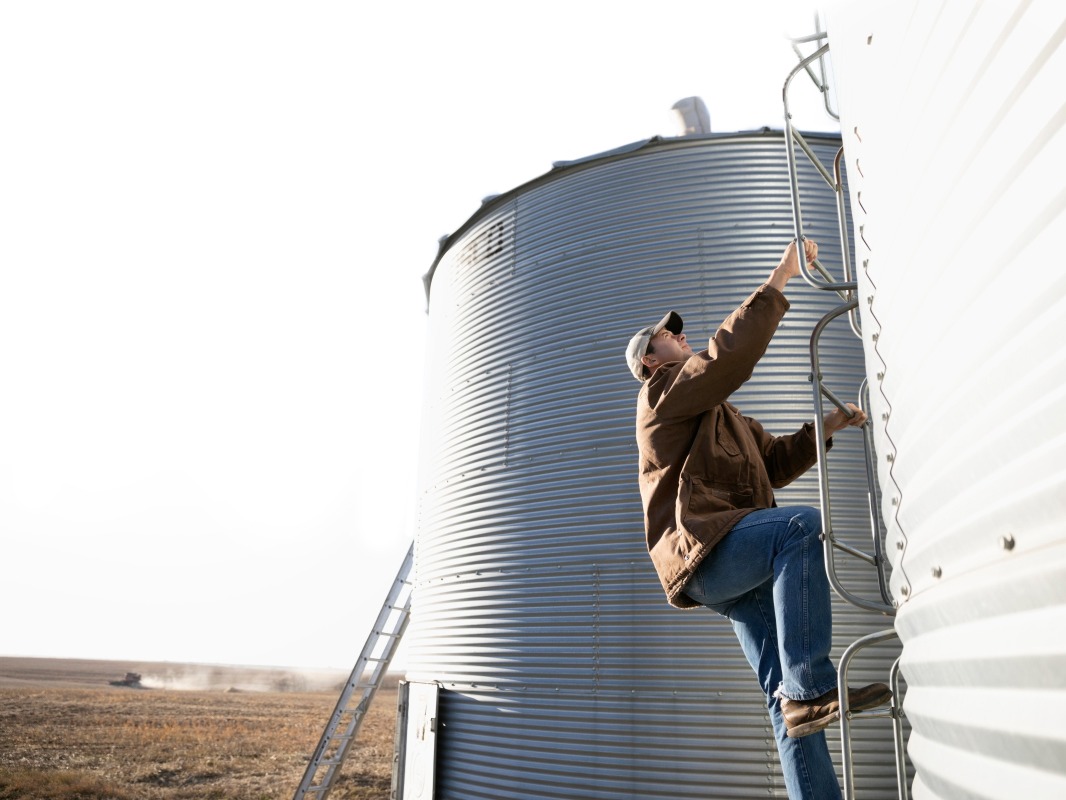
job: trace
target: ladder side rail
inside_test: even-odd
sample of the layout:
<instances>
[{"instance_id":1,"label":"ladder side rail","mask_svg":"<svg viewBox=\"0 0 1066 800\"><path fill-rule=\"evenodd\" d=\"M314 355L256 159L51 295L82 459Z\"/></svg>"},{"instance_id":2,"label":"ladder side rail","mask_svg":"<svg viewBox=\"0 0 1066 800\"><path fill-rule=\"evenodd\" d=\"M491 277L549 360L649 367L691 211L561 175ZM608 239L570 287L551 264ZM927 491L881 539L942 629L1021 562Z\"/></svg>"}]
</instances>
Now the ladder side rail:
<instances>
[{"instance_id":1,"label":"ladder side rail","mask_svg":"<svg viewBox=\"0 0 1066 800\"><path fill-rule=\"evenodd\" d=\"M823 520L823 539L827 575L831 586L842 599L860 608L890 615L896 612L891 604L869 600L854 594L844 587L837 573L835 554L840 549L862 558L880 569L874 558L855 550L842 542L837 542L832 525L827 454L828 450L825 439L823 395L829 390L823 385L820 364L819 346L821 334L832 320L848 312L858 301L853 299L850 303L844 304L829 312L817 323L811 336L810 351L812 370L812 380L815 411L814 419L820 503ZM847 416L854 416L853 412L833 396L832 400Z\"/></svg>"},{"instance_id":2,"label":"ladder side rail","mask_svg":"<svg viewBox=\"0 0 1066 800\"><path fill-rule=\"evenodd\" d=\"M872 426L867 422L862 428L868 489L868 501L875 565L877 569L879 588L882 599L886 605L894 605L889 588L886 568L888 561L883 548L881 532L884 526L878 499L878 485L875 462L876 452ZM867 413L870 409L869 382L864 378L859 395L859 406Z\"/></svg>"},{"instance_id":3,"label":"ladder side rail","mask_svg":"<svg viewBox=\"0 0 1066 800\"><path fill-rule=\"evenodd\" d=\"M409 622L411 595L409 591L402 606L397 603L408 586L408 579L413 561L413 543L412 543L352 671L341 693L294 796L294 800L315 796L323 799L327 797L338 769L344 760L367 708ZM325 756L331 744L340 739L345 740L333 757L327 760ZM387 632L388 623L398 613L397 628L392 634ZM352 715L342 735L337 732L347 712ZM382 655L377 658L373 656L383 638L387 641ZM362 690L359 702L352 708L351 699L357 690ZM363 681L370 664L374 664L369 681ZM312 785L324 765L326 769L317 785Z\"/></svg>"},{"instance_id":4,"label":"ladder side rail","mask_svg":"<svg viewBox=\"0 0 1066 800\"><path fill-rule=\"evenodd\" d=\"M844 194L842 162L844 151L842 144L834 159L834 184L833 189L836 195L839 235L846 283L857 283L852 267L852 258L847 217L847 206ZM857 307L849 312L849 320L853 332L858 338L862 338L861 324Z\"/></svg>"},{"instance_id":5,"label":"ladder side rail","mask_svg":"<svg viewBox=\"0 0 1066 800\"><path fill-rule=\"evenodd\" d=\"M894 703L893 698L893 710L887 713L873 711L853 712L849 710L847 674L852 660L863 648L899 637L894 627L864 636L852 643L842 654L838 667L838 694L841 730L843 786L843 800L854 800L854 766L851 742L851 720L856 714L866 717L892 717L895 723ZM896 762L898 775L900 762L897 754Z\"/></svg>"},{"instance_id":6,"label":"ladder side rail","mask_svg":"<svg viewBox=\"0 0 1066 800\"><path fill-rule=\"evenodd\" d=\"M824 108L828 116L829 116L838 123L840 122L839 112L832 107L830 101L830 92L829 79L826 67L826 60L824 56L819 59L820 80L821 80L820 86L823 97Z\"/></svg>"},{"instance_id":7,"label":"ladder side rail","mask_svg":"<svg viewBox=\"0 0 1066 800\"><path fill-rule=\"evenodd\" d=\"M904 716L902 696L900 692L901 657L896 659L890 672L890 686L892 693L891 704L895 746L898 792L899 800L909 800L908 777L906 767L906 752L903 733L903 720Z\"/></svg>"}]
</instances>

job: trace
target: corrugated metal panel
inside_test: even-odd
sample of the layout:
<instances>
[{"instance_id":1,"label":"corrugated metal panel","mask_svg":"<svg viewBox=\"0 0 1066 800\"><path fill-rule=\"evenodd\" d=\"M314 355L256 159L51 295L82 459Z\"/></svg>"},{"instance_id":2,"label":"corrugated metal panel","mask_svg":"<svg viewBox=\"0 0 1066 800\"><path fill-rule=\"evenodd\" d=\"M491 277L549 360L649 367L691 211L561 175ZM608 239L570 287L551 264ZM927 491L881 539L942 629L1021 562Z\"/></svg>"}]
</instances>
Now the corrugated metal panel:
<instances>
[{"instance_id":1,"label":"corrugated metal panel","mask_svg":"<svg viewBox=\"0 0 1066 800\"><path fill-rule=\"evenodd\" d=\"M1066 156L1066 116L1061 76L1066 75L1066 9L1054 1L931 5L914 1L843 6L828 19L848 163L862 165L851 173L859 260L868 262L861 290L871 301L865 344L879 427L884 508L891 519L889 552L897 559L892 588L901 605L896 623L904 644L903 672L910 687L905 710L914 727L908 748L916 767L915 798L1066 798L1066 739L1060 722L1066 706L1066 461L1066 381L1066 296L1061 243L1066 237L1066 199L1061 178Z\"/></svg>"},{"instance_id":2,"label":"corrugated metal panel","mask_svg":"<svg viewBox=\"0 0 1066 800\"><path fill-rule=\"evenodd\" d=\"M432 277L429 369L409 677L443 683L438 798L570 798L785 797L772 736L756 683L727 622L708 611L683 613L668 607L645 550L636 475L634 412L638 386L624 366L623 348L635 329L675 308L693 337L705 336L766 278L792 234L783 138L775 133L667 141L569 166L493 201L445 245ZM807 350L811 328L835 301L797 282L789 294L793 306L754 377L734 399L775 432L789 432L812 417ZM840 435L833 453L836 528L868 550L865 473L859 435ZM864 797L894 797L894 771L889 724L881 720L856 724L856 759ZM843 322L827 336L824 371L841 392L856 393L864 372L861 345ZM803 195L805 217L830 264L839 258L835 206L828 190ZM836 654L864 633L886 627L884 618L836 605ZM886 650L855 666L855 681L885 679L894 654ZM818 504L814 475L779 493L779 503ZM844 568L844 581L874 595L877 587L868 565ZM813 137L824 159L831 162L838 143ZM821 186L812 168L804 171L807 187Z\"/></svg>"}]
</instances>

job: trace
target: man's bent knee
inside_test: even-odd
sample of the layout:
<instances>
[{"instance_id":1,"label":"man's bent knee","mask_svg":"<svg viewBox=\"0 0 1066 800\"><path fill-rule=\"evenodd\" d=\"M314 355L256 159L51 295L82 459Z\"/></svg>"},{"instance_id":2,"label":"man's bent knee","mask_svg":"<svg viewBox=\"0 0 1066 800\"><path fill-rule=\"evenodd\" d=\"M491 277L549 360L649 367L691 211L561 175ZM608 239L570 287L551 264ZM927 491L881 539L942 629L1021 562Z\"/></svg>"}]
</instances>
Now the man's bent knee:
<instances>
[{"instance_id":1,"label":"man's bent knee","mask_svg":"<svg viewBox=\"0 0 1066 800\"><path fill-rule=\"evenodd\" d=\"M822 531L822 520L821 511L816 508L804 506L797 506L794 510L792 521L797 522L807 535L817 537L819 537Z\"/></svg>"}]
</instances>

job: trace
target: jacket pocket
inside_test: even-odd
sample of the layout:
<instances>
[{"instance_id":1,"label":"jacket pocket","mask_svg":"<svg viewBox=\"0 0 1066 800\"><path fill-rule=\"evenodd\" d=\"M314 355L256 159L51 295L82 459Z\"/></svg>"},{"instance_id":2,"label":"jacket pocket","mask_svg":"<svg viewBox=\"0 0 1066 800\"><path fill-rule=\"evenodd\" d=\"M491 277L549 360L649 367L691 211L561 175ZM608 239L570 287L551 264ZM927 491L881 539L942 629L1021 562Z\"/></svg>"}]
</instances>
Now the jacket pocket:
<instances>
[{"instance_id":1,"label":"jacket pocket","mask_svg":"<svg viewBox=\"0 0 1066 800\"><path fill-rule=\"evenodd\" d=\"M741 447L734 437L730 426L726 420L726 412L718 414L715 423L716 430L715 435L716 443L718 448L729 456L741 456Z\"/></svg>"},{"instance_id":2,"label":"jacket pocket","mask_svg":"<svg viewBox=\"0 0 1066 800\"><path fill-rule=\"evenodd\" d=\"M694 476L685 475L681 478L684 483L678 499L682 501L679 518L685 528L691 531L707 526L715 515L737 509L754 508L754 492L750 486L743 484L731 484L717 483Z\"/></svg>"}]
</instances>

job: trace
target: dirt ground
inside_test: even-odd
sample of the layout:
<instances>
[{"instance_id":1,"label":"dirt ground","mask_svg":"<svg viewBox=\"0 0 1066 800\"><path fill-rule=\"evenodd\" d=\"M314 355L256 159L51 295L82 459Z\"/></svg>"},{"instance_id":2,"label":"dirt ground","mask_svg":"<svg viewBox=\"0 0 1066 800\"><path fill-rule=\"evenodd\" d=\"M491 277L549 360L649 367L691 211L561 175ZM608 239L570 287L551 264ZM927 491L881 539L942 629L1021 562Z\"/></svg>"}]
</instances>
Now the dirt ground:
<instances>
[{"instance_id":1,"label":"dirt ground","mask_svg":"<svg viewBox=\"0 0 1066 800\"><path fill-rule=\"evenodd\" d=\"M279 670L150 663L0 658L0 800L201 800L271 800L293 796L347 676L341 673L301 673ZM389 800L396 711L396 679L389 679L376 695L331 796L336 800ZM128 671L140 673L144 684L158 689L109 686L109 681L122 679Z\"/></svg>"}]
</instances>

